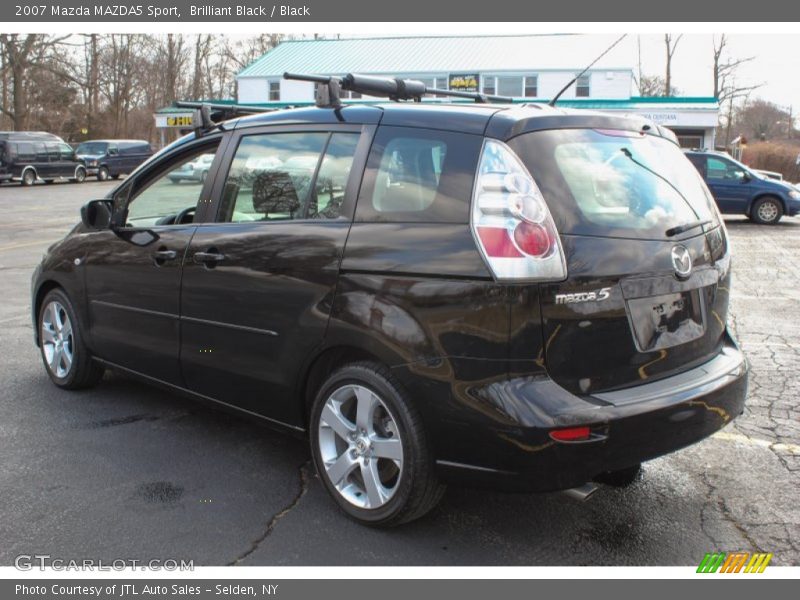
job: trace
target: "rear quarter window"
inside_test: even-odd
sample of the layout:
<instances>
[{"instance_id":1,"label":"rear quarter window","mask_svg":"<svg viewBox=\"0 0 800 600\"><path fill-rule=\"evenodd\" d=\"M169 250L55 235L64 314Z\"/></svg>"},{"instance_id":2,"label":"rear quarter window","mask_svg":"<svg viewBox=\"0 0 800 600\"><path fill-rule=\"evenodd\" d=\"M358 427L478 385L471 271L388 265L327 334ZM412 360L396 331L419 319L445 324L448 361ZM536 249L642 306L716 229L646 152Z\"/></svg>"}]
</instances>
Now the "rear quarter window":
<instances>
[{"instance_id":1,"label":"rear quarter window","mask_svg":"<svg viewBox=\"0 0 800 600\"><path fill-rule=\"evenodd\" d=\"M482 142L481 136L451 132L401 127L383 127L378 130L371 149L354 220L364 222L423 222L468 223L473 181Z\"/></svg>"}]
</instances>

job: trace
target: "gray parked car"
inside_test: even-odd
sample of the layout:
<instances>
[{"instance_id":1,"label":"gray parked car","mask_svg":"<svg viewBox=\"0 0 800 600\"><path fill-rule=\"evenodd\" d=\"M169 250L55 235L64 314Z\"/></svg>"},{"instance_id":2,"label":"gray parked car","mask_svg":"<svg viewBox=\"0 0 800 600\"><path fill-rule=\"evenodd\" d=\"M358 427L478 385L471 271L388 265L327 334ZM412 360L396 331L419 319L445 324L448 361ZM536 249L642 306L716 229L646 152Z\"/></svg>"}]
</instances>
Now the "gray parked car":
<instances>
[{"instance_id":1,"label":"gray parked car","mask_svg":"<svg viewBox=\"0 0 800 600\"><path fill-rule=\"evenodd\" d=\"M177 184L183 181L191 181L200 183L204 183L214 158L214 154L202 154L195 160L183 165L169 174L169 178L171 182Z\"/></svg>"}]
</instances>

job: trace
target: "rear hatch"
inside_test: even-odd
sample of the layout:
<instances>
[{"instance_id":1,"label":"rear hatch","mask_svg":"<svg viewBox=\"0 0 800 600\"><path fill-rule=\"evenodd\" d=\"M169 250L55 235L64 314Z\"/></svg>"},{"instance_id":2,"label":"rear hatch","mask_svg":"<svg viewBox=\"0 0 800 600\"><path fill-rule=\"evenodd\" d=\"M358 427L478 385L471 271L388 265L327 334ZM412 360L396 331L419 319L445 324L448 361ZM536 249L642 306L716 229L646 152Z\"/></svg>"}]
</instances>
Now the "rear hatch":
<instances>
[{"instance_id":1,"label":"rear hatch","mask_svg":"<svg viewBox=\"0 0 800 600\"><path fill-rule=\"evenodd\" d=\"M546 367L553 380L577 394L587 394L627 387L676 374L706 361L717 354L726 336L730 260L725 229L711 196L697 172L674 142L638 131L585 129L560 129L526 133L507 142L527 166L549 208L561 239L567 270L565 281L539 284Z\"/></svg>"}]
</instances>

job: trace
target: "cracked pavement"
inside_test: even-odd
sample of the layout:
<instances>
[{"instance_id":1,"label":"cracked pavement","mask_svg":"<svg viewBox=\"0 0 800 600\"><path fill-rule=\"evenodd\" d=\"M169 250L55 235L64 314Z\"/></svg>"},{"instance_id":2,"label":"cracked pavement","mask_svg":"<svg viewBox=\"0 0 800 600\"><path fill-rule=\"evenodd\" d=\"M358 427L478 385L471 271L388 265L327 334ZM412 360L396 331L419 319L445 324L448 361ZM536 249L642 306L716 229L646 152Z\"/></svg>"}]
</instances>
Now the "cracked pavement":
<instances>
[{"instance_id":1,"label":"cracked pavement","mask_svg":"<svg viewBox=\"0 0 800 600\"><path fill-rule=\"evenodd\" d=\"M0 340L4 349L0 398L0 564L13 564L15 555L41 553L64 559L179 558L206 565L695 565L711 550L774 552L773 565L800 565L800 380L795 371L800 361L800 260L800 219L786 219L774 227L757 226L736 217L726 219L735 254L730 322L751 363L750 393L744 414L721 432L699 444L646 464L643 479L625 490L604 487L584 505L559 494L517 495L450 487L438 508L422 520L388 532L357 526L337 510L313 472L306 443L113 373L95 389L78 393L61 392L48 381L33 343L28 304L30 273L45 248L72 227L82 202L103 195L113 185L92 182L79 185L0 186L0 265L5 301L0 307Z\"/></svg>"}]
</instances>

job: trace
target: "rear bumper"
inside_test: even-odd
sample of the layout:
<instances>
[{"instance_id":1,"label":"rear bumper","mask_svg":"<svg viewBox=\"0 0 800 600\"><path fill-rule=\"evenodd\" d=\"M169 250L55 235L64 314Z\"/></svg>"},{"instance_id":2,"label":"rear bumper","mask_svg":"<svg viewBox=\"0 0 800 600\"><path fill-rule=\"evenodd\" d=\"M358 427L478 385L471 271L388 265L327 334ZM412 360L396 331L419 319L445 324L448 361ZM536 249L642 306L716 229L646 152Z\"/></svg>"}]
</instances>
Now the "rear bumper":
<instances>
[{"instance_id":1,"label":"rear bumper","mask_svg":"<svg viewBox=\"0 0 800 600\"><path fill-rule=\"evenodd\" d=\"M747 366L744 356L730 339L718 356L705 364L676 376L618 391L580 398L570 394L547 378L513 379L501 385L504 406L513 406L518 423L516 427L492 427L488 436L473 430L473 439L484 446L476 461L476 452L467 452L464 461L454 452L440 451L436 466L443 478L459 483L517 491L554 491L579 486L605 472L622 469L674 451L702 440L722 428L742 412L747 391ZM548 434L554 429L587 425L591 427L592 439L581 442L555 442ZM454 443L454 448L467 448Z\"/></svg>"}]
</instances>

